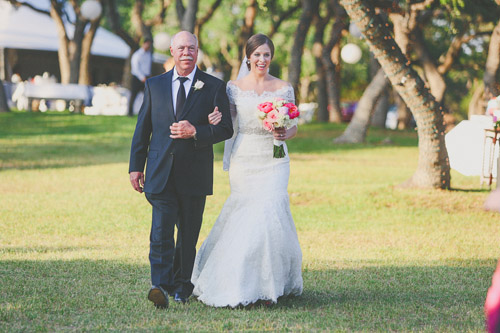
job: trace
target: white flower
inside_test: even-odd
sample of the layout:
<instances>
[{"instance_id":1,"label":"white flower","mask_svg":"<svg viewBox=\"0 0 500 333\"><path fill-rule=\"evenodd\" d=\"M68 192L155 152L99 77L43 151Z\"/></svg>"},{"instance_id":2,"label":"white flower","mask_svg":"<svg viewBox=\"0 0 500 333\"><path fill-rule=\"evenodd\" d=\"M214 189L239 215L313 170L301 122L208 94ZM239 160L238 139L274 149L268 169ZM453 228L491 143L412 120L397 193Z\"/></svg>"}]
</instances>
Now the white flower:
<instances>
[{"instance_id":1,"label":"white flower","mask_svg":"<svg viewBox=\"0 0 500 333\"><path fill-rule=\"evenodd\" d=\"M283 116L280 116L276 119L275 123L275 127L281 128L279 127L284 127L285 123L285 118Z\"/></svg>"},{"instance_id":2,"label":"white flower","mask_svg":"<svg viewBox=\"0 0 500 333\"><path fill-rule=\"evenodd\" d=\"M195 84L194 83L194 87L195 91L198 90L202 89L205 83L203 81L197 80Z\"/></svg>"},{"instance_id":3,"label":"white flower","mask_svg":"<svg viewBox=\"0 0 500 333\"><path fill-rule=\"evenodd\" d=\"M261 118L261 120L265 118L267 114L263 112L259 111L257 111L257 115L260 120Z\"/></svg>"}]
</instances>

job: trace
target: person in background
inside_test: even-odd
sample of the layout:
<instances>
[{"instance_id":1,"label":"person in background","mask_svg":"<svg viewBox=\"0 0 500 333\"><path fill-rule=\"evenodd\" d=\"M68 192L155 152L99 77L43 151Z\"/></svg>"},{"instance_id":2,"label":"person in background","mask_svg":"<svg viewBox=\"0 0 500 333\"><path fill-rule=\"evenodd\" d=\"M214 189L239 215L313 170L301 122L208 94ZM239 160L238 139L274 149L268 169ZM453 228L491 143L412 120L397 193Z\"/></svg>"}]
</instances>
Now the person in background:
<instances>
[{"instance_id":1,"label":"person in background","mask_svg":"<svg viewBox=\"0 0 500 333\"><path fill-rule=\"evenodd\" d=\"M497 264L497 268L492 278L492 282L491 286L488 291L485 303L485 310L487 330L490 333L496 333L500 332L500 259Z\"/></svg>"},{"instance_id":2,"label":"person in background","mask_svg":"<svg viewBox=\"0 0 500 333\"><path fill-rule=\"evenodd\" d=\"M129 102L128 116L133 116L134 112L133 108L135 99L136 99L138 93L144 90L145 84L146 79L151 75L152 57L152 40L146 37L141 47L133 53L131 60L131 72L132 76L131 89L131 94Z\"/></svg>"}]
</instances>

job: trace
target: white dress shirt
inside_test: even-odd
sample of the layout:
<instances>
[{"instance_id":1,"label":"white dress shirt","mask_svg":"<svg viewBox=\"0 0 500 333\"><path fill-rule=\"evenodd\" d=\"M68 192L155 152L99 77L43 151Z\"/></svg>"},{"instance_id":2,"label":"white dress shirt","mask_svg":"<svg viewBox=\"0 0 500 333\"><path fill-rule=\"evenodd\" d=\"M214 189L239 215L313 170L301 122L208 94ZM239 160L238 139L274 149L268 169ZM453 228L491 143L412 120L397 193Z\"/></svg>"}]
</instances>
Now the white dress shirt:
<instances>
[{"instance_id":1,"label":"white dress shirt","mask_svg":"<svg viewBox=\"0 0 500 333\"><path fill-rule=\"evenodd\" d=\"M132 55L131 62L131 73L140 80L144 82L145 78L151 75L152 57L152 52L146 51L141 47Z\"/></svg>"},{"instance_id":2,"label":"white dress shirt","mask_svg":"<svg viewBox=\"0 0 500 333\"><path fill-rule=\"evenodd\" d=\"M178 79L179 76L175 67L174 67L173 71L172 80L172 94L174 110L174 113L177 114L176 106L177 100L177 96L180 85L180 81ZM184 86L186 94L186 100L191 88L197 68L196 65L195 67L191 73L187 76L185 77L189 78L184 82Z\"/></svg>"}]
</instances>

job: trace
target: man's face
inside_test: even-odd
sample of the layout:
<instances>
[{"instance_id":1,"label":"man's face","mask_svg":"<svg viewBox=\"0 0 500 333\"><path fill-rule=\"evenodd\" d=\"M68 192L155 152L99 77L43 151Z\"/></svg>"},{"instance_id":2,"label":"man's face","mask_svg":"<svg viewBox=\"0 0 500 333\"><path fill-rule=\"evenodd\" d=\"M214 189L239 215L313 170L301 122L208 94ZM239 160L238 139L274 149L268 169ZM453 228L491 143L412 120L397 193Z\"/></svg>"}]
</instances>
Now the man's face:
<instances>
[{"instance_id":1,"label":"man's face","mask_svg":"<svg viewBox=\"0 0 500 333\"><path fill-rule=\"evenodd\" d=\"M192 72L196 64L198 53L198 48L196 44L196 41L193 36L189 33L185 32L181 32L175 36L175 38L170 49L172 55L179 75L185 76Z\"/></svg>"},{"instance_id":2,"label":"man's face","mask_svg":"<svg viewBox=\"0 0 500 333\"><path fill-rule=\"evenodd\" d=\"M145 41L143 44L143 48L145 51L149 51L151 49L151 45L152 45L151 41L147 40L149 41Z\"/></svg>"}]
</instances>

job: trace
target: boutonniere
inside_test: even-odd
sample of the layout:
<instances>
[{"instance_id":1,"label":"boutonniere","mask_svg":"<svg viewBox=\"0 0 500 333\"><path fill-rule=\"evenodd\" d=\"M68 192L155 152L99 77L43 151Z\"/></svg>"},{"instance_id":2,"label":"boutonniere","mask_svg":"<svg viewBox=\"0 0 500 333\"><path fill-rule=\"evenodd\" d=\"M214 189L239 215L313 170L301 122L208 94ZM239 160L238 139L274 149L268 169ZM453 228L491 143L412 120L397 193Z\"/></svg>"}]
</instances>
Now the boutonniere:
<instances>
[{"instance_id":1,"label":"boutonniere","mask_svg":"<svg viewBox=\"0 0 500 333\"><path fill-rule=\"evenodd\" d=\"M194 83L194 88L195 92L197 90L201 90L203 87L205 83L203 81L197 80L195 84Z\"/></svg>"}]
</instances>

